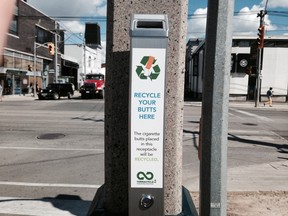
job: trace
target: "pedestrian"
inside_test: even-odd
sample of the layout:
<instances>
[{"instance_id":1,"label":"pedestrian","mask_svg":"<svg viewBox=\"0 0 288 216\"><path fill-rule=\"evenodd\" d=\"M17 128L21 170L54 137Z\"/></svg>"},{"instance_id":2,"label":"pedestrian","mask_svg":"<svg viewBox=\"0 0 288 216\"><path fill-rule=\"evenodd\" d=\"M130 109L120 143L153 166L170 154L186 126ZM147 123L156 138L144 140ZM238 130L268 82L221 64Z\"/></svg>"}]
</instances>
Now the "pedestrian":
<instances>
[{"instance_id":1,"label":"pedestrian","mask_svg":"<svg viewBox=\"0 0 288 216\"><path fill-rule=\"evenodd\" d=\"M272 102L273 90L272 92L273 88L271 86L268 91L266 93L268 100L268 101L264 103L264 107L266 104L269 104L270 107L272 107Z\"/></svg>"},{"instance_id":2,"label":"pedestrian","mask_svg":"<svg viewBox=\"0 0 288 216\"><path fill-rule=\"evenodd\" d=\"M36 91L37 95L39 91L39 87L37 81L36 83Z\"/></svg>"},{"instance_id":3,"label":"pedestrian","mask_svg":"<svg viewBox=\"0 0 288 216\"><path fill-rule=\"evenodd\" d=\"M2 98L3 88L0 82L0 100L2 103Z\"/></svg>"}]
</instances>

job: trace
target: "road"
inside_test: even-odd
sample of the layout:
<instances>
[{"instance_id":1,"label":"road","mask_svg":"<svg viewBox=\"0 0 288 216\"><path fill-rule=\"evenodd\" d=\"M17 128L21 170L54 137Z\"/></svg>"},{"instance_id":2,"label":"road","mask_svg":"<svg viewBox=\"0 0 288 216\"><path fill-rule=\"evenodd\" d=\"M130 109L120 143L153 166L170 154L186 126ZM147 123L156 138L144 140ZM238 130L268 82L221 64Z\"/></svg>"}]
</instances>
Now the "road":
<instances>
[{"instance_id":1,"label":"road","mask_svg":"<svg viewBox=\"0 0 288 216\"><path fill-rule=\"evenodd\" d=\"M104 101L100 99L92 100L83 100L76 98L69 100L64 98L60 100L27 100L5 101L0 104L0 192L1 196L0 203L0 215L15 215L20 213L24 215L43 215L43 208L48 215L86 215L97 188L104 183ZM234 169L245 166L253 166L265 163L287 161L287 155L288 119L287 110L263 109L256 109L252 107L230 107L229 112L228 161L228 169L231 173ZM198 128L201 110L201 103L186 103L185 108L183 138L183 185L192 191L199 191L199 161L197 156L198 140ZM228 180L228 190L234 190L236 185Z\"/></svg>"},{"instance_id":2,"label":"road","mask_svg":"<svg viewBox=\"0 0 288 216\"><path fill-rule=\"evenodd\" d=\"M0 107L0 137L1 142L0 147L0 193L3 200L15 200L22 201L22 205L29 203L27 199L34 202L38 200L45 200L50 206L51 202L57 208L67 208L72 215L83 215L82 209L88 209L98 187L103 184L104 180L104 100L87 100L83 101L78 99L69 100L64 98L56 101L51 100L19 101L3 102ZM76 203L59 206L59 202L54 203L50 200L54 198L61 200L68 200L81 201L81 208ZM46 205L38 208L39 215L43 215L43 209ZM20 212L29 214L29 208L25 209L22 208ZM5 213L4 208L0 207L0 213ZM48 215L56 215L58 213L54 212ZM66 215L60 212L59 215Z\"/></svg>"},{"instance_id":3,"label":"road","mask_svg":"<svg viewBox=\"0 0 288 216\"><path fill-rule=\"evenodd\" d=\"M253 104L249 104L245 106L236 106L232 104L229 110L228 150L227 160L228 168L228 183L227 187L228 191L236 191L279 190L287 190L287 184L282 182L287 182L288 174L276 180L272 178L268 179L263 172L263 182L259 183L259 175L255 170L262 170L265 165L269 164L276 167L280 163L284 162L287 163L288 159L287 152L288 154L288 113L287 104L285 109L254 108ZM200 104L193 103L189 106L185 106L184 131L183 154L183 185L187 187L190 191L199 191L199 169L200 163L197 157L198 126L200 117L201 109ZM247 172L247 176L251 170L255 172L255 176L248 177L243 173ZM244 176L237 175L240 171Z\"/></svg>"}]
</instances>

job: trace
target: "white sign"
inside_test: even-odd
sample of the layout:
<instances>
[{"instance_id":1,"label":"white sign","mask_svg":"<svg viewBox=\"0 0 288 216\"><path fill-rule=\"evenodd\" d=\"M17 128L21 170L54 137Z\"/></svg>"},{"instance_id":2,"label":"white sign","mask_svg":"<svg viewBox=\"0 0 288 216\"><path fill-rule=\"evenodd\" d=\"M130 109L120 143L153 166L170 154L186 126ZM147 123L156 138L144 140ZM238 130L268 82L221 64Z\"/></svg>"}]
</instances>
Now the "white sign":
<instances>
[{"instance_id":1,"label":"white sign","mask_svg":"<svg viewBox=\"0 0 288 216\"><path fill-rule=\"evenodd\" d=\"M138 48L134 48L132 51L132 60L130 92L130 139L131 183L131 188L163 188L163 162L164 122L164 107L165 85L165 79L166 49Z\"/></svg>"}]
</instances>

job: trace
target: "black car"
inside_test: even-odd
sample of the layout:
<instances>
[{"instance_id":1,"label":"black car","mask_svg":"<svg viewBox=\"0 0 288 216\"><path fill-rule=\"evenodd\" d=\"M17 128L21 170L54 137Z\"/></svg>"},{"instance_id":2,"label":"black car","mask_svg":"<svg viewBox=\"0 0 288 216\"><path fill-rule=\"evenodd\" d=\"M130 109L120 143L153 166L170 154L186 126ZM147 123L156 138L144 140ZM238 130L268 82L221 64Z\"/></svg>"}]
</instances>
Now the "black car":
<instances>
[{"instance_id":1,"label":"black car","mask_svg":"<svg viewBox=\"0 0 288 216\"><path fill-rule=\"evenodd\" d=\"M38 96L39 100L46 99L60 99L60 97L68 97L69 100L74 94L74 91L75 89L73 84L71 83L53 83L48 85L46 89L42 89L38 94Z\"/></svg>"},{"instance_id":2,"label":"black car","mask_svg":"<svg viewBox=\"0 0 288 216\"><path fill-rule=\"evenodd\" d=\"M81 93L81 97L82 99L89 98L95 98L97 94L97 92L96 83L85 83L82 87L81 85L79 92Z\"/></svg>"}]
</instances>

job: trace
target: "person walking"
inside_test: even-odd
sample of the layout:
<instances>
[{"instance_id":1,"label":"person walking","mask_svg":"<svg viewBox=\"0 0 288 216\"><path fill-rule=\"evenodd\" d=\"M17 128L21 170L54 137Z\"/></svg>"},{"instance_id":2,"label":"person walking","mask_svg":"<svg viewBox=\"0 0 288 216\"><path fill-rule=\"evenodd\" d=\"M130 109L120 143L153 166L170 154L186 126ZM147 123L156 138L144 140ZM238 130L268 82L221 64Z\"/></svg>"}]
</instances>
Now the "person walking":
<instances>
[{"instance_id":1,"label":"person walking","mask_svg":"<svg viewBox=\"0 0 288 216\"><path fill-rule=\"evenodd\" d=\"M264 107L266 104L269 104L270 107L272 107L272 102L273 90L272 92L273 88L271 87L270 87L266 94L268 99L268 101L264 103Z\"/></svg>"},{"instance_id":2,"label":"person walking","mask_svg":"<svg viewBox=\"0 0 288 216\"><path fill-rule=\"evenodd\" d=\"M0 82L0 100L2 103L2 98L3 88Z\"/></svg>"}]
</instances>

